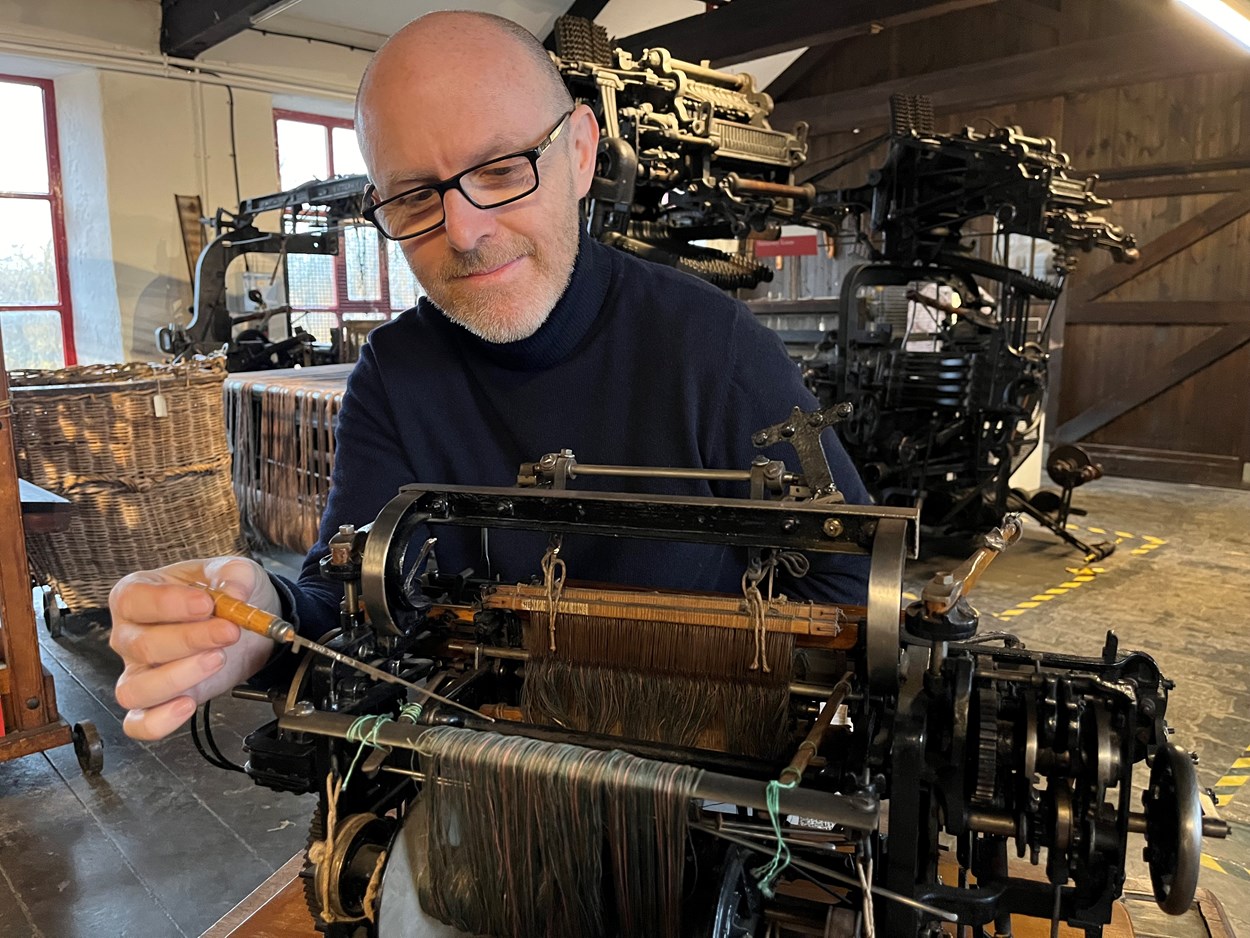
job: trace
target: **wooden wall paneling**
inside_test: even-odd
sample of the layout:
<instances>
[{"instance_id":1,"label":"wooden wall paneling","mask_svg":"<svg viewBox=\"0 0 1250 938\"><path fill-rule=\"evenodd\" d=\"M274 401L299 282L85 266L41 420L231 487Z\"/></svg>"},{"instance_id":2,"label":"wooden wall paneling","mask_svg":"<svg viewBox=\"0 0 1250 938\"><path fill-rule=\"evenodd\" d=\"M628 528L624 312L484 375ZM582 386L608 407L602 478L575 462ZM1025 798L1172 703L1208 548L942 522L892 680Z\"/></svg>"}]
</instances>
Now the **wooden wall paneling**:
<instances>
[{"instance_id":1,"label":"wooden wall paneling","mask_svg":"<svg viewBox=\"0 0 1250 938\"><path fill-rule=\"evenodd\" d=\"M1241 429L1246 411L1230 396L1239 376L1244 376L1250 366L1250 342L1238 339L1233 333L1221 330L1204 342L1209 350L1232 348L1141 404L1126 411L1086 437L1087 442L1121 445L1128 441L1138 447L1196 452L1235 457L1241 454ZM1178 329L1159 326L1157 330L1165 335L1158 342L1172 358L1156 370L1161 374L1169 369L1178 349L1190 346L1190 341L1176 336ZM1134 379L1147 373L1144 367L1133 371ZM1249 323L1224 329L1250 330Z\"/></svg>"},{"instance_id":2,"label":"wooden wall paneling","mask_svg":"<svg viewBox=\"0 0 1250 938\"><path fill-rule=\"evenodd\" d=\"M1127 375L1120 374L1117 388L1060 425L1055 431L1055 440L1070 442L1084 439L1122 415L1148 401L1250 342L1250 324L1235 324L1222 327L1206 338L1172 358L1160 367L1151 367L1134 356L1134 376L1126 381ZM1166 428L1170 439L1195 424L1186 415L1179 420L1168 424ZM1161 343L1171 350L1176 347L1175 338L1171 336ZM1202 451L1212 451L1212 447L1220 445L1214 440L1208 440ZM1109 364L1126 361L1122 354L1106 360ZM1150 445L1150 440L1138 437L1133 440L1134 444ZM1139 354L1149 348L1138 345L1133 350ZM1155 327L1168 332L1178 331L1170 327ZM1101 327L1122 332L1125 327ZM1204 327L1177 327L1185 330ZM1102 442L1115 442L1104 438Z\"/></svg>"},{"instance_id":3,"label":"wooden wall paneling","mask_svg":"<svg viewBox=\"0 0 1250 938\"><path fill-rule=\"evenodd\" d=\"M1141 246L1141 259L1135 264L1124 264L1106 268L1084 282L1081 299L1087 301L1097 299L1162 262L1250 212L1250 190L1230 195L1151 241Z\"/></svg>"},{"instance_id":4,"label":"wooden wall paneling","mask_svg":"<svg viewBox=\"0 0 1250 938\"><path fill-rule=\"evenodd\" d=\"M1098 194L1115 202L1117 214L1122 210L1122 204L1129 201L1160 198L1170 196L1205 194L1219 194L1238 191L1250 187L1250 173L1243 169L1119 180L1113 179L1101 180L1097 188Z\"/></svg>"},{"instance_id":5,"label":"wooden wall paneling","mask_svg":"<svg viewBox=\"0 0 1250 938\"><path fill-rule=\"evenodd\" d=\"M1209 348L1226 348L1240 341L1239 345L1147 401L1126 411L1086 437L1086 441L1124 445L1128 441L1146 448L1171 449L1244 459L1245 392L1245 375L1250 373L1250 340L1239 340L1231 333L1222 331L1208 340ZM1224 329L1249 330L1250 324L1244 323Z\"/></svg>"},{"instance_id":6,"label":"wooden wall paneling","mask_svg":"<svg viewBox=\"0 0 1250 938\"><path fill-rule=\"evenodd\" d=\"M1068 312L1067 321L1070 325L1222 325L1233 323L1250 322L1250 300L1212 301L1196 301L1183 299L1170 301L1104 301L1078 306Z\"/></svg>"},{"instance_id":7,"label":"wooden wall paneling","mask_svg":"<svg viewBox=\"0 0 1250 938\"><path fill-rule=\"evenodd\" d=\"M1102 36L1061 47L1043 48L1004 57L986 58L984 51L962 62L922 76L910 75L881 81L874 91L930 94L938 111L966 110L1037 97L1040 88L1052 93L1093 91L1136 82L1160 80L1222 68L1244 68L1244 57L1207 31L1186 23L1130 34ZM814 132L827 132L880 122L889 110L873 100L865 101L863 83L841 85L842 89L805 98L791 97L777 105L777 113L788 118L817 111L823 116L811 118ZM927 43L937 45L929 35Z\"/></svg>"}]
</instances>

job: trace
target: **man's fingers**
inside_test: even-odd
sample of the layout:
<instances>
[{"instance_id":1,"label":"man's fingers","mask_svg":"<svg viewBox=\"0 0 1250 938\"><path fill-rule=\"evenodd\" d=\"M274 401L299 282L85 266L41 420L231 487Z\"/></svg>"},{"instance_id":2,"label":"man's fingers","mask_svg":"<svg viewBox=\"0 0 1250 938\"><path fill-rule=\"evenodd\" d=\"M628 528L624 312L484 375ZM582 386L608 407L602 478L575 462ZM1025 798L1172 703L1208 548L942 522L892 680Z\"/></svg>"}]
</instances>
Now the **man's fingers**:
<instances>
[{"instance_id":1,"label":"man's fingers","mask_svg":"<svg viewBox=\"0 0 1250 938\"><path fill-rule=\"evenodd\" d=\"M223 650L212 650L154 667L128 666L118 680L115 692L116 699L124 709L133 710L151 708L188 693L208 677L221 669L227 660Z\"/></svg>"},{"instance_id":2,"label":"man's fingers","mask_svg":"<svg viewBox=\"0 0 1250 938\"><path fill-rule=\"evenodd\" d=\"M212 613L213 600L204 590L160 580L153 581L142 575L132 575L117 583L110 597L110 607L115 621L150 624L204 620Z\"/></svg>"},{"instance_id":3,"label":"man's fingers","mask_svg":"<svg viewBox=\"0 0 1250 938\"><path fill-rule=\"evenodd\" d=\"M122 622L114 625L110 638L110 646L129 665L155 666L171 662L197 653L231 645L239 640L240 628L224 619L212 618L198 622L139 626Z\"/></svg>"},{"instance_id":4,"label":"man's fingers","mask_svg":"<svg viewBox=\"0 0 1250 938\"><path fill-rule=\"evenodd\" d=\"M195 710L196 703L191 697L183 696L151 708L129 710L123 721L123 729L127 736L141 740L157 740L169 735L184 723Z\"/></svg>"}]
</instances>

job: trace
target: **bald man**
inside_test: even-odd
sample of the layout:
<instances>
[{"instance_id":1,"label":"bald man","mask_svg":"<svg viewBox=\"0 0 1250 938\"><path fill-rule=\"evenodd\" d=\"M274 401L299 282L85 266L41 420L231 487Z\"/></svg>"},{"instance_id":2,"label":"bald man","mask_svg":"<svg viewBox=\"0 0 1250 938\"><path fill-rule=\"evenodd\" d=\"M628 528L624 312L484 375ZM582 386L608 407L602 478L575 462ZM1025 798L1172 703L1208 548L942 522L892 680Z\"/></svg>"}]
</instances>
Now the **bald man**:
<instances>
[{"instance_id":1,"label":"bald man","mask_svg":"<svg viewBox=\"0 0 1250 938\"><path fill-rule=\"evenodd\" d=\"M600 245L580 230L578 205L593 179L599 128L591 109L573 102L542 46L519 26L489 14L450 12L427 15L405 27L384 45L365 72L357 99L356 128L370 176L366 214L385 237L397 240L428 297L372 334L348 382L337 429L333 484L320 533L296 585L270 576L250 560L219 558L133 574L114 587L112 645L126 663L116 689L128 735L152 740L174 731L200 703L255 674L273 656L272 644L211 615L209 598L178 581L198 577L295 621L303 633L314 637L337 624L342 585L319 578L318 563L339 525L369 523L402 485L417 482L510 487L521 464L565 447L598 464L745 468L755 454L749 436L785 417L794 405L816 406L778 338L756 322L744 306L692 277ZM739 591L746 556L726 547L585 537L566 538L562 553L572 578L659 588ZM536 573L547 541L533 532L480 532L442 526L437 549L440 568L524 582ZM790 597L862 603L866 565L818 557L808 577L783 584ZM680 496L745 497L745 485L650 479L631 489ZM824 444L838 485L850 502L867 502L867 494L834 434L826 432ZM613 479L578 487L627 488Z\"/></svg>"}]
</instances>

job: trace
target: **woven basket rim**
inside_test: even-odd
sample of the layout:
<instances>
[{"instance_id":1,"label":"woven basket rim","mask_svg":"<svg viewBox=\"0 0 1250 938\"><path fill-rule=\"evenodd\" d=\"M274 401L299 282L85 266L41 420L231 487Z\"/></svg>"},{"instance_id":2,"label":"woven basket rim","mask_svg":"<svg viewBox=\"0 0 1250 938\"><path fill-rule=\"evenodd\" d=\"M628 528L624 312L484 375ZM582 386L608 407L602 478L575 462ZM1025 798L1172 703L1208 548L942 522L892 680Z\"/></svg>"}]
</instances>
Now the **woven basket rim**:
<instances>
[{"instance_id":1,"label":"woven basket rim","mask_svg":"<svg viewBox=\"0 0 1250 938\"><path fill-rule=\"evenodd\" d=\"M108 385L130 389L173 385L186 382L219 381L226 376L226 356L221 352L173 363L147 362L134 362L72 366L54 370L18 370L8 372L11 392L28 396L38 396L76 391L98 391Z\"/></svg>"}]
</instances>

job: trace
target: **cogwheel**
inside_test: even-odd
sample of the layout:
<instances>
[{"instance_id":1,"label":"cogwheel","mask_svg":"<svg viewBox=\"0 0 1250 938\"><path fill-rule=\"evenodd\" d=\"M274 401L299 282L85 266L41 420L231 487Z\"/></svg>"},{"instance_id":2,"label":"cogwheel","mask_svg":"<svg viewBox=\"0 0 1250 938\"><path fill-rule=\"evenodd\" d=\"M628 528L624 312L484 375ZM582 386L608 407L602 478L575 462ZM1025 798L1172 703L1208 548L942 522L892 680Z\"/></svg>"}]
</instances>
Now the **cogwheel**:
<instances>
[{"instance_id":1,"label":"cogwheel","mask_svg":"<svg viewBox=\"0 0 1250 938\"><path fill-rule=\"evenodd\" d=\"M976 782L972 800L975 805L988 806L993 803L996 784L998 762L997 758L998 742L997 711L997 698L992 688L984 688L978 696L979 704L976 756Z\"/></svg>"}]
</instances>

